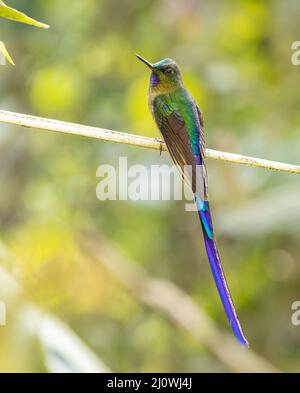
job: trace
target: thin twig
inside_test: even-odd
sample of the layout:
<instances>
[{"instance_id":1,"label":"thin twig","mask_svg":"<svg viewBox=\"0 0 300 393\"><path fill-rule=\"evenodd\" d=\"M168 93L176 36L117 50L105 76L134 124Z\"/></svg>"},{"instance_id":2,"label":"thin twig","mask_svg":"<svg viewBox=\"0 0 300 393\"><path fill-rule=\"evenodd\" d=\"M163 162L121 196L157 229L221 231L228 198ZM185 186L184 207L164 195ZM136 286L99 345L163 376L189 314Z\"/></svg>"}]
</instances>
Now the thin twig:
<instances>
[{"instance_id":1,"label":"thin twig","mask_svg":"<svg viewBox=\"0 0 300 393\"><path fill-rule=\"evenodd\" d=\"M126 144L146 148L160 150L167 150L165 143L157 138L153 138L115 131L107 129L94 127L44 118L0 110L0 122L15 125L37 129L57 132L93 138L99 139L122 144ZM206 149L206 154L207 158L229 162L244 165L269 169L291 173L300 174L300 166L278 162L237 154L219 151L210 149Z\"/></svg>"}]
</instances>

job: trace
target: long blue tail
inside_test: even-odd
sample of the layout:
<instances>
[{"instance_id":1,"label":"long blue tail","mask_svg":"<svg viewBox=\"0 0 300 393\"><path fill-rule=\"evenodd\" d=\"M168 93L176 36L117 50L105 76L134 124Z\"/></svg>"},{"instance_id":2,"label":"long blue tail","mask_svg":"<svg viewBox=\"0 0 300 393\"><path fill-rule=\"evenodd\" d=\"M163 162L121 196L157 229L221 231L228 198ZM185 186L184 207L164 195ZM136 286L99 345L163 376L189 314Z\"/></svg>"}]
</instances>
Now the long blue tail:
<instances>
[{"instance_id":1,"label":"long blue tail","mask_svg":"<svg viewBox=\"0 0 300 393\"><path fill-rule=\"evenodd\" d=\"M245 346L249 346L248 342L245 337L241 326L237 316L236 312L225 277L222 267L219 255L213 233L213 229L210 211L208 202L204 202L198 197L196 197L196 203L202 227L204 237L204 241L210 265L217 288L225 310L228 319L232 329L236 337L241 344Z\"/></svg>"}]
</instances>

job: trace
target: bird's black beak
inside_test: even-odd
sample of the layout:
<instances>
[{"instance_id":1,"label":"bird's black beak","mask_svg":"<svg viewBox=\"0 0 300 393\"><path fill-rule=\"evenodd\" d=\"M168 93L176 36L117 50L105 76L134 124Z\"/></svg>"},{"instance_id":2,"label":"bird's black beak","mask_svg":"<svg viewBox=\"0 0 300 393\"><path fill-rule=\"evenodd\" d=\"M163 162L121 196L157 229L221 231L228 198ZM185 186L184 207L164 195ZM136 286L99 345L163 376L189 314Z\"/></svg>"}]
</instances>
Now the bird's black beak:
<instances>
[{"instance_id":1,"label":"bird's black beak","mask_svg":"<svg viewBox=\"0 0 300 393\"><path fill-rule=\"evenodd\" d=\"M151 70L153 69L153 65L148 61L142 57L140 55L136 54L136 57L148 66Z\"/></svg>"}]
</instances>

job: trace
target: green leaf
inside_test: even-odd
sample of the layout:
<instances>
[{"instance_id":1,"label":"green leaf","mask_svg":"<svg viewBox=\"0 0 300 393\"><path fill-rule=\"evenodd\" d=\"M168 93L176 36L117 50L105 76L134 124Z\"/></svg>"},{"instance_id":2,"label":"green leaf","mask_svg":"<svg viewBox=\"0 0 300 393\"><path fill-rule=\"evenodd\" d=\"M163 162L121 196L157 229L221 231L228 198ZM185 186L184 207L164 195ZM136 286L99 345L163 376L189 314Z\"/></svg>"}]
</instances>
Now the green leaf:
<instances>
[{"instance_id":1,"label":"green leaf","mask_svg":"<svg viewBox=\"0 0 300 393\"><path fill-rule=\"evenodd\" d=\"M23 23L32 25L38 27L45 28L45 29L50 27L49 25L42 23L31 18L25 14L19 11L8 6L2 1L0 0L0 17L16 21Z\"/></svg>"},{"instance_id":2,"label":"green leaf","mask_svg":"<svg viewBox=\"0 0 300 393\"><path fill-rule=\"evenodd\" d=\"M0 51L10 63L10 64L15 65L13 61L6 48L5 44L1 41L0 42Z\"/></svg>"}]
</instances>

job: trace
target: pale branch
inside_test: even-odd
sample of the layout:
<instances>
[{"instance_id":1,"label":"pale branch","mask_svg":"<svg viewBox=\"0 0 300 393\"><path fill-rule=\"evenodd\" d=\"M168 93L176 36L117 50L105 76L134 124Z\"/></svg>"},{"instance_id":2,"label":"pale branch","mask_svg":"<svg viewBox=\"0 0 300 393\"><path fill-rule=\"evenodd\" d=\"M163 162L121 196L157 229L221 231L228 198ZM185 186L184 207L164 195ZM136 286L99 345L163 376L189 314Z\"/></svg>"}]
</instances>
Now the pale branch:
<instances>
[{"instance_id":1,"label":"pale branch","mask_svg":"<svg viewBox=\"0 0 300 393\"><path fill-rule=\"evenodd\" d=\"M106 129L66 122L23 114L0 110L0 122L15 125L36 129L56 132L93 138L117 143L158 150L167 150L165 143L158 138L153 138L142 136ZM300 166L268 160L237 154L219 151L210 149L206 149L206 157L210 159L219 160L244 165L263 168L291 173L300 174Z\"/></svg>"}]
</instances>

